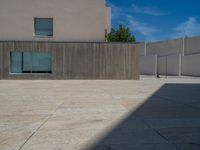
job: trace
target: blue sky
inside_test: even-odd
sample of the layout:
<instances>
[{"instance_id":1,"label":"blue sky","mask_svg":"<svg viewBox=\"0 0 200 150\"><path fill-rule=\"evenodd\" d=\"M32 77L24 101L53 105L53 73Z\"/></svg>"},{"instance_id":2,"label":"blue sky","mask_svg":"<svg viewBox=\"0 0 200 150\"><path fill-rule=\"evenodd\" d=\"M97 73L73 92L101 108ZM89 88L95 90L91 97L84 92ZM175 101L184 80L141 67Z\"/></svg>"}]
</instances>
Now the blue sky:
<instances>
[{"instance_id":1,"label":"blue sky","mask_svg":"<svg viewBox=\"0 0 200 150\"><path fill-rule=\"evenodd\" d=\"M143 40L151 41L155 41L176 38L183 37L188 36L186 37L196 36L200 35L200 0L107 0L107 5L110 5L112 8L112 27L116 27L122 24L130 27L131 30L136 37L137 41L145 41Z\"/></svg>"}]
</instances>

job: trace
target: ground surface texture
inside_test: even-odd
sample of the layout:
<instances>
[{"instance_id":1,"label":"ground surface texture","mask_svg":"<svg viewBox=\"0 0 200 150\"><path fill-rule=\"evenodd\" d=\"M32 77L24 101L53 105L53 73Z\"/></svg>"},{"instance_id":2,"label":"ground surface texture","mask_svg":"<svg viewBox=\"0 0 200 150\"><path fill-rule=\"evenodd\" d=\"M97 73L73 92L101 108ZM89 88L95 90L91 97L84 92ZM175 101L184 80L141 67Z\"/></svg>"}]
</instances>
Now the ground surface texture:
<instances>
[{"instance_id":1,"label":"ground surface texture","mask_svg":"<svg viewBox=\"0 0 200 150\"><path fill-rule=\"evenodd\" d=\"M200 150L200 80L196 79L152 79L142 79L139 81L0 81L0 150Z\"/></svg>"}]
</instances>

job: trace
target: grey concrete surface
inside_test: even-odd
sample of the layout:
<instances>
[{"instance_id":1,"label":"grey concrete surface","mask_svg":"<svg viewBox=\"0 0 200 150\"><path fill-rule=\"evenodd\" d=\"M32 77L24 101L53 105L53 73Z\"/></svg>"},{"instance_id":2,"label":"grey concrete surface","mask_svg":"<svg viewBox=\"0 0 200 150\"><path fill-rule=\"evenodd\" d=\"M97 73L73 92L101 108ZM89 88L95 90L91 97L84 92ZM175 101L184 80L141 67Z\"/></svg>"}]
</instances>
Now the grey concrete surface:
<instances>
[{"instance_id":1,"label":"grey concrete surface","mask_svg":"<svg viewBox=\"0 0 200 150\"><path fill-rule=\"evenodd\" d=\"M160 57L158 57L157 67L158 69L158 74L160 75L164 75L179 76L181 75L181 54L174 54L176 55L171 55Z\"/></svg>"},{"instance_id":2,"label":"grey concrete surface","mask_svg":"<svg viewBox=\"0 0 200 150\"><path fill-rule=\"evenodd\" d=\"M135 45L135 49L138 50L138 53L140 57L146 56L145 55L145 43L138 43L136 44Z\"/></svg>"},{"instance_id":3,"label":"grey concrete surface","mask_svg":"<svg viewBox=\"0 0 200 150\"><path fill-rule=\"evenodd\" d=\"M150 55L148 56L143 56L139 58L139 64L140 74L145 75L156 75L157 73L157 55Z\"/></svg>"},{"instance_id":4,"label":"grey concrete surface","mask_svg":"<svg viewBox=\"0 0 200 150\"><path fill-rule=\"evenodd\" d=\"M195 54L193 55L186 55L182 57L182 66L181 71L182 69L182 75L198 76L200 76L200 69L198 65L200 62L200 54Z\"/></svg>"},{"instance_id":5,"label":"grey concrete surface","mask_svg":"<svg viewBox=\"0 0 200 150\"><path fill-rule=\"evenodd\" d=\"M200 48L199 50L200 46L200 36L196 36L196 37L185 38L185 50L184 54L186 55L199 54L200 52Z\"/></svg>"},{"instance_id":6,"label":"grey concrete surface","mask_svg":"<svg viewBox=\"0 0 200 150\"><path fill-rule=\"evenodd\" d=\"M163 41L154 42L150 43L147 43L147 55L158 55L159 57L162 56L177 54L182 54L183 52L183 39L181 38L177 39L175 39Z\"/></svg>"},{"instance_id":7,"label":"grey concrete surface","mask_svg":"<svg viewBox=\"0 0 200 150\"><path fill-rule=\"evenodd\" d=\"M0 150L200 150L200 79L163 79L143 78L139 81L27 81L0 81Z\"/></svg>"}]
</instances>

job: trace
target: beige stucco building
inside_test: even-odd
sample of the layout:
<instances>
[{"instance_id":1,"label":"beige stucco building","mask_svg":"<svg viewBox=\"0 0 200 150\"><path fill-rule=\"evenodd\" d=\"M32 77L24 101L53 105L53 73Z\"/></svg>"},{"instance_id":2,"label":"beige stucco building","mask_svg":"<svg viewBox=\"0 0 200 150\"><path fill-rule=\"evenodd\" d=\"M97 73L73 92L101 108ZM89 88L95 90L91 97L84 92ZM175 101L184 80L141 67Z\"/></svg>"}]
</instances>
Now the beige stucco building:
<instances>
[{"instance_id":1,"label":"beige stucco building","mask_svg":"<svg viewBox=\"0 0 200 150\"><path fill-rule=\"evenodd\" d=\"M0 0L0 40L35 41L81 41L85 42L90 41L105 41L105 33L110 31L111 25L111 8L106 6L105 0ZM49 19L46 23L42 20L36 20L39 19ZM47 37L45 34L44 33L48 32L49 34ZM42 24L41 28L38 26ZM43 34L36 34L37 32Z\"/></svg>"}]
</instances>

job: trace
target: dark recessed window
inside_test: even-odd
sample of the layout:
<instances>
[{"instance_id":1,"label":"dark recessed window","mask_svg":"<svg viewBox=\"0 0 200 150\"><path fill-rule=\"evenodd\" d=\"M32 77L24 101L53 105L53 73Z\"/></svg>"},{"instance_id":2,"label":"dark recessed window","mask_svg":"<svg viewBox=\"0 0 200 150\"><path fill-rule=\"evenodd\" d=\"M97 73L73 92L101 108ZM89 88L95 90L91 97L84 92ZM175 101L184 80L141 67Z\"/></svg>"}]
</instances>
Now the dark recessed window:
<instances>
[{"instance_id":1,"label":"dark recessed window","mask_svg":"<svg viewBox=\"0 0 200 150\"><path fill-rule=\"evenodd\" d=\"M10 62L11 66L10 67L11 73L52 73L52 56L50 52L11 52L10 57L11 57Z\"/></svg>"},{"instance_id":2,"label":"dark recessed window","mask_svg":"<svg viewBox=\"0 0 200 150\"><path fill-rule=\"evenodd\" d=\"M53 36L53 19L51 18L35 18L34 21L35 31L35 35L38 36Z\"/></svg>"}]
</instances>

